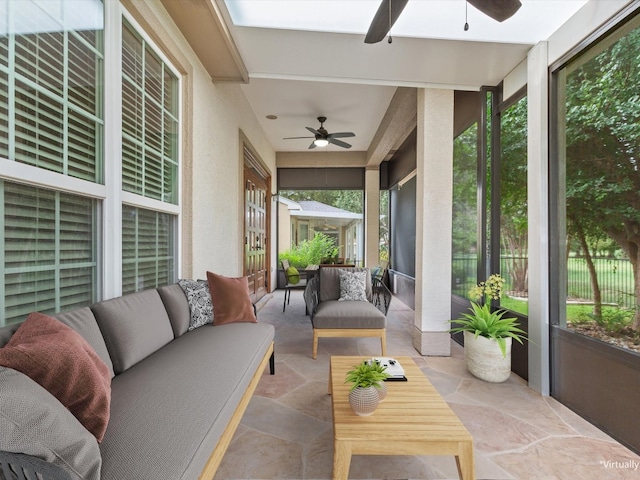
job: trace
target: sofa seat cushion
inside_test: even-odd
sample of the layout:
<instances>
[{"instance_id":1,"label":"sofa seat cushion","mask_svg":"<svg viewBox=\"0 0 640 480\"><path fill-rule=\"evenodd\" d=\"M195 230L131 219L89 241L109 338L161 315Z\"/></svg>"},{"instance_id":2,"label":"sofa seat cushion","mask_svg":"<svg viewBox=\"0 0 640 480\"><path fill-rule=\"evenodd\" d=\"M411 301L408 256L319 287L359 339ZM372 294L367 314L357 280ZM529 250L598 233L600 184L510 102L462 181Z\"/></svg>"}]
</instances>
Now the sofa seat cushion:
<instances>
[{"instance_id":1,"label":"sofa seat cushion","mask_svg":"<svg viewBox=\"0 0 640 480\"><path fill-rule=\"evenodd\" d=\"M234 323L220 326L206 325L186 333L113 379L112 388L111 419L100 448L103 462L102 478L147 480L168 479L197 479L213 451L253 376L274 338L274 329L272 325L260 323Z\"/></svg>"},{"instance_id":2,"label":"sofa seat cushion","mask_svg":"<svg viewBox=\"0 0 640 480\"><path fill-rule=\"evenodd\" d=\"M356 301L345 301L331 300L319 303L313 319L313 328L324 329L355 328L365 329L366 328L380 329L385 328L386 322L386 316L372 304L368 302Z\"/></svg>"}]
</instances>

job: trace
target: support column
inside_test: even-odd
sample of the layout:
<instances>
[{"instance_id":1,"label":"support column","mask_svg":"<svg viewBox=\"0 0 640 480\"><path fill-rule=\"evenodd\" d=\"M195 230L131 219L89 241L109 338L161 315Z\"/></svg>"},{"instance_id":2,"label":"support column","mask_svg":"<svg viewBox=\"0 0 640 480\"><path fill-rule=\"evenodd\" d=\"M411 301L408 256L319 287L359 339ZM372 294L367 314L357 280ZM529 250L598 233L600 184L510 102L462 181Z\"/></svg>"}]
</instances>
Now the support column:
<instances>
[{"instance_id":1,"label":"support column","mask_svg":"<svg viewBox=\"0 0 640 480\"><path fill-rule=\"evenodd\" d=\"M417 97L417 181L416 204L416 280L414 346L423 355L450 356L449 321L451 317L451 262L453 167L453 128L454 94L453 90L429 89L419 89Z\"/></svg>"},{"instance_id":2,"label":"support column","mask_svg":"<svg viewBox=\"0 0 640 480\"><path fill-rule=\"evenodd\" d=\"M529 379L529 386L543 395L549 395L550 390L549 329L549 231L548 188L549 184L548 157L548 43L542 42L531 49L528 55L528 84L527 88L528 102L528 204L528 303L529 335L530 341L528 345Z\"/></svg>"},{"instance_id":3,"label":"support column","mask_svg":"<svg viewBox=\"0 0 640 480\"><path fill-rule=\"evenodd\" d=\"M375 167L367 167L365 174L365 233L364 237L365 247L365 252L364 265L370 268L379 264L379 238L380 216L380 175L379 166Z\"/></svg>"}]
</instances>

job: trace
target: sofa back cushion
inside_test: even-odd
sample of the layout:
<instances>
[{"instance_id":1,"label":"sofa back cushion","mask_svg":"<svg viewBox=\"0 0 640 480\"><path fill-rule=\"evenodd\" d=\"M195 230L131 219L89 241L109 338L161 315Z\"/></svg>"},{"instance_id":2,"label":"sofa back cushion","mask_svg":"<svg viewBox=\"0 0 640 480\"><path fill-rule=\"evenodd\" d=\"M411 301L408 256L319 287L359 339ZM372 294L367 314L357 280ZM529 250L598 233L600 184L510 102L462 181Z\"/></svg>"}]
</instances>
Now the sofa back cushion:
<instances>
[{"instance_id":1,"label":"sofa back cushion","mask_svg":"<svg viewBox=\"0 0 640 480\"><path fill-rule=\"evenodd\" d=\"M188 331L190 322L190 309L188 301L184 292L180 285L176 283L170 285L162 286L157 289L159 293L169 317L175 338L179 337Z\"/></svg>"},{"instance_id":2,"label":"sofa back cushion","mask_svg":"<svg viewBox=\"0 0 640 480\"><path fill-rule=\"evenodd\" d=\"M342 268L334 267L320 267L320 278L319 301L323 302L331 300L338 300L340 297L340 284L339 271ZM372 297L372 291L370 271L368 268L352 267L343 269L352 272L366 272L366 296L368 301L371 301Z\"/></svg>"},{"instance_id":3,"label":"sofa back cushion","mask_svg":"<svg viewBox=\"0 0 640 480\"><path fill-rule=\"evenodd\" d=\"M121 373L145 358L174 339L174 334L168 315L161 298L157 290L150 289L94 304L91 308L104 338L107 349L111 357L115 374Z\"/></svg>"},{"instance_id":4,"label":"sofa back cushion","mask_svg":"<svg viewBox=\"0 0 640 480\"><path fill-rule=\"evenodd\" d=\"M102 335L92 311L89 307L84 307L53 315L52 316L73 329L83 337L93 348L100 358L104 361L108 368L112 377L114 376L113 365ZM16 323L0 328L0 347L5 346L22 323Z\"/></svg>"},{"instance_id":5,"label":"sofa back cushion","mask_svg":"<svg viewBox=\"0 0 640 480\"><path fill-rule=\"evenodd\" d=\"M110 357L103 337L92 311L89 307L84 307L75 309L70 311L52 315L55 318L70 327L82 336L93 348L97 354L104 362L107 366L112 377L114 376L113 365Z\"/></svg>"},{"instance_id":6,"label":"sofa back cushion","mask_svg":"<svg viewBox=\"0 0 640 480\"><path fill-rule=\"evenodd\" d=\"M0 328L0 348L7 344L15 332L19 328L20 322L15 324L10 324Z\"/></svg>"},{"instance_id":7,"label":"sofa back cushion","mask_svg":"<svg viewBox=\"0 0 640 480\"><path fill-rule=\"evenodd\" d=\"M60 466L70 472L74 480L98 480L100 477L102 458L96 438L52 395L34 381L25 375L12 369L0 367L0 385L2 385L2 400L0 404L0 450L31 455Z\"/></svg>"}]
</instances>

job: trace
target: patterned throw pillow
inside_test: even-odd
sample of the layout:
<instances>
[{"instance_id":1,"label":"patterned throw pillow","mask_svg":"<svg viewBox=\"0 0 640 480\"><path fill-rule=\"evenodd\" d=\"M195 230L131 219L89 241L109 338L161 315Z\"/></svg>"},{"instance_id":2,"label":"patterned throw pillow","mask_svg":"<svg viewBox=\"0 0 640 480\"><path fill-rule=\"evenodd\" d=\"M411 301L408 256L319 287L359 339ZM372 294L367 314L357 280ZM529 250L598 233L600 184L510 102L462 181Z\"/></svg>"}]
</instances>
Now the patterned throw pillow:
<instances>
[{"instance_id":1,"label":"patterned throw pillow","mask_svg":"<svg viewBox=\"0 0 640 480\"><path fill-rule=\"evenodd\" d=\"M198 280L199 281L182 279L177 282L185 293L189 304L190 312L189 331L199 327L213 322L213 307L209 287L206 281Z\"/></svg>"},{"instance_id":2,"label":"patterned throw pillow","mask_svg":"<svg viewBox=\"0 0 640 480\"><path fill-rule=\"evenodd\" d=\"M357 272L352 272L344 270L339 270L340 290L340 294L339 301L367 301L366 292L366 278L367 272L363 271Z\"/></svg>"}]
</instances>

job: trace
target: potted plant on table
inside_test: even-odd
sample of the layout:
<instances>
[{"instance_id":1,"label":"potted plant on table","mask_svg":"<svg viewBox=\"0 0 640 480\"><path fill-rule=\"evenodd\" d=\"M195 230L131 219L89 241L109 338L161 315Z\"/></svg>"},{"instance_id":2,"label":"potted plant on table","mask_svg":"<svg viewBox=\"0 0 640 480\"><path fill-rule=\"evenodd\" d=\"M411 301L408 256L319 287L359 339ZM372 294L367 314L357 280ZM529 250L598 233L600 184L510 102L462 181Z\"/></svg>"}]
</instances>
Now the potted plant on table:
<instances>
[{"instance_id":1,"label":"potted plant on table","mask_svg":"<svg viewBox=\"0 0 640 480\"><path fill-rule=\"evenodd\" d=\"M511 371L511 347L513 338L523 345L523 340L527 340L526 333L520 328L516 318L505 318L507 311L503 309L492 309L491 300L500 300L505 280L498 274L492 274L486 281L479 284L470 290L468 297L472 298L470 312L463 314L461 318L450 321L456 326L449 331L453 333L463 332L465 359L468 371L481 380L497 383L504 382L509 378Z\"/></svg>"},{"instance_id":2,"label":"potted plant on table","mask_svg":"<svg viewBox=\"0 0 640 480\"><path fill-rule=\"evenodd\" d=\"M345 383L351 383L352 385L349 394L349 401L352 409L357 415L366 416L370 415L374 412L378 405L380 400L379 390L383 385L385 379L390 376L385 372L386 368L375 362L365 359L362 363L356 366L347 373Z\"/></svg>"}]
</instances>

